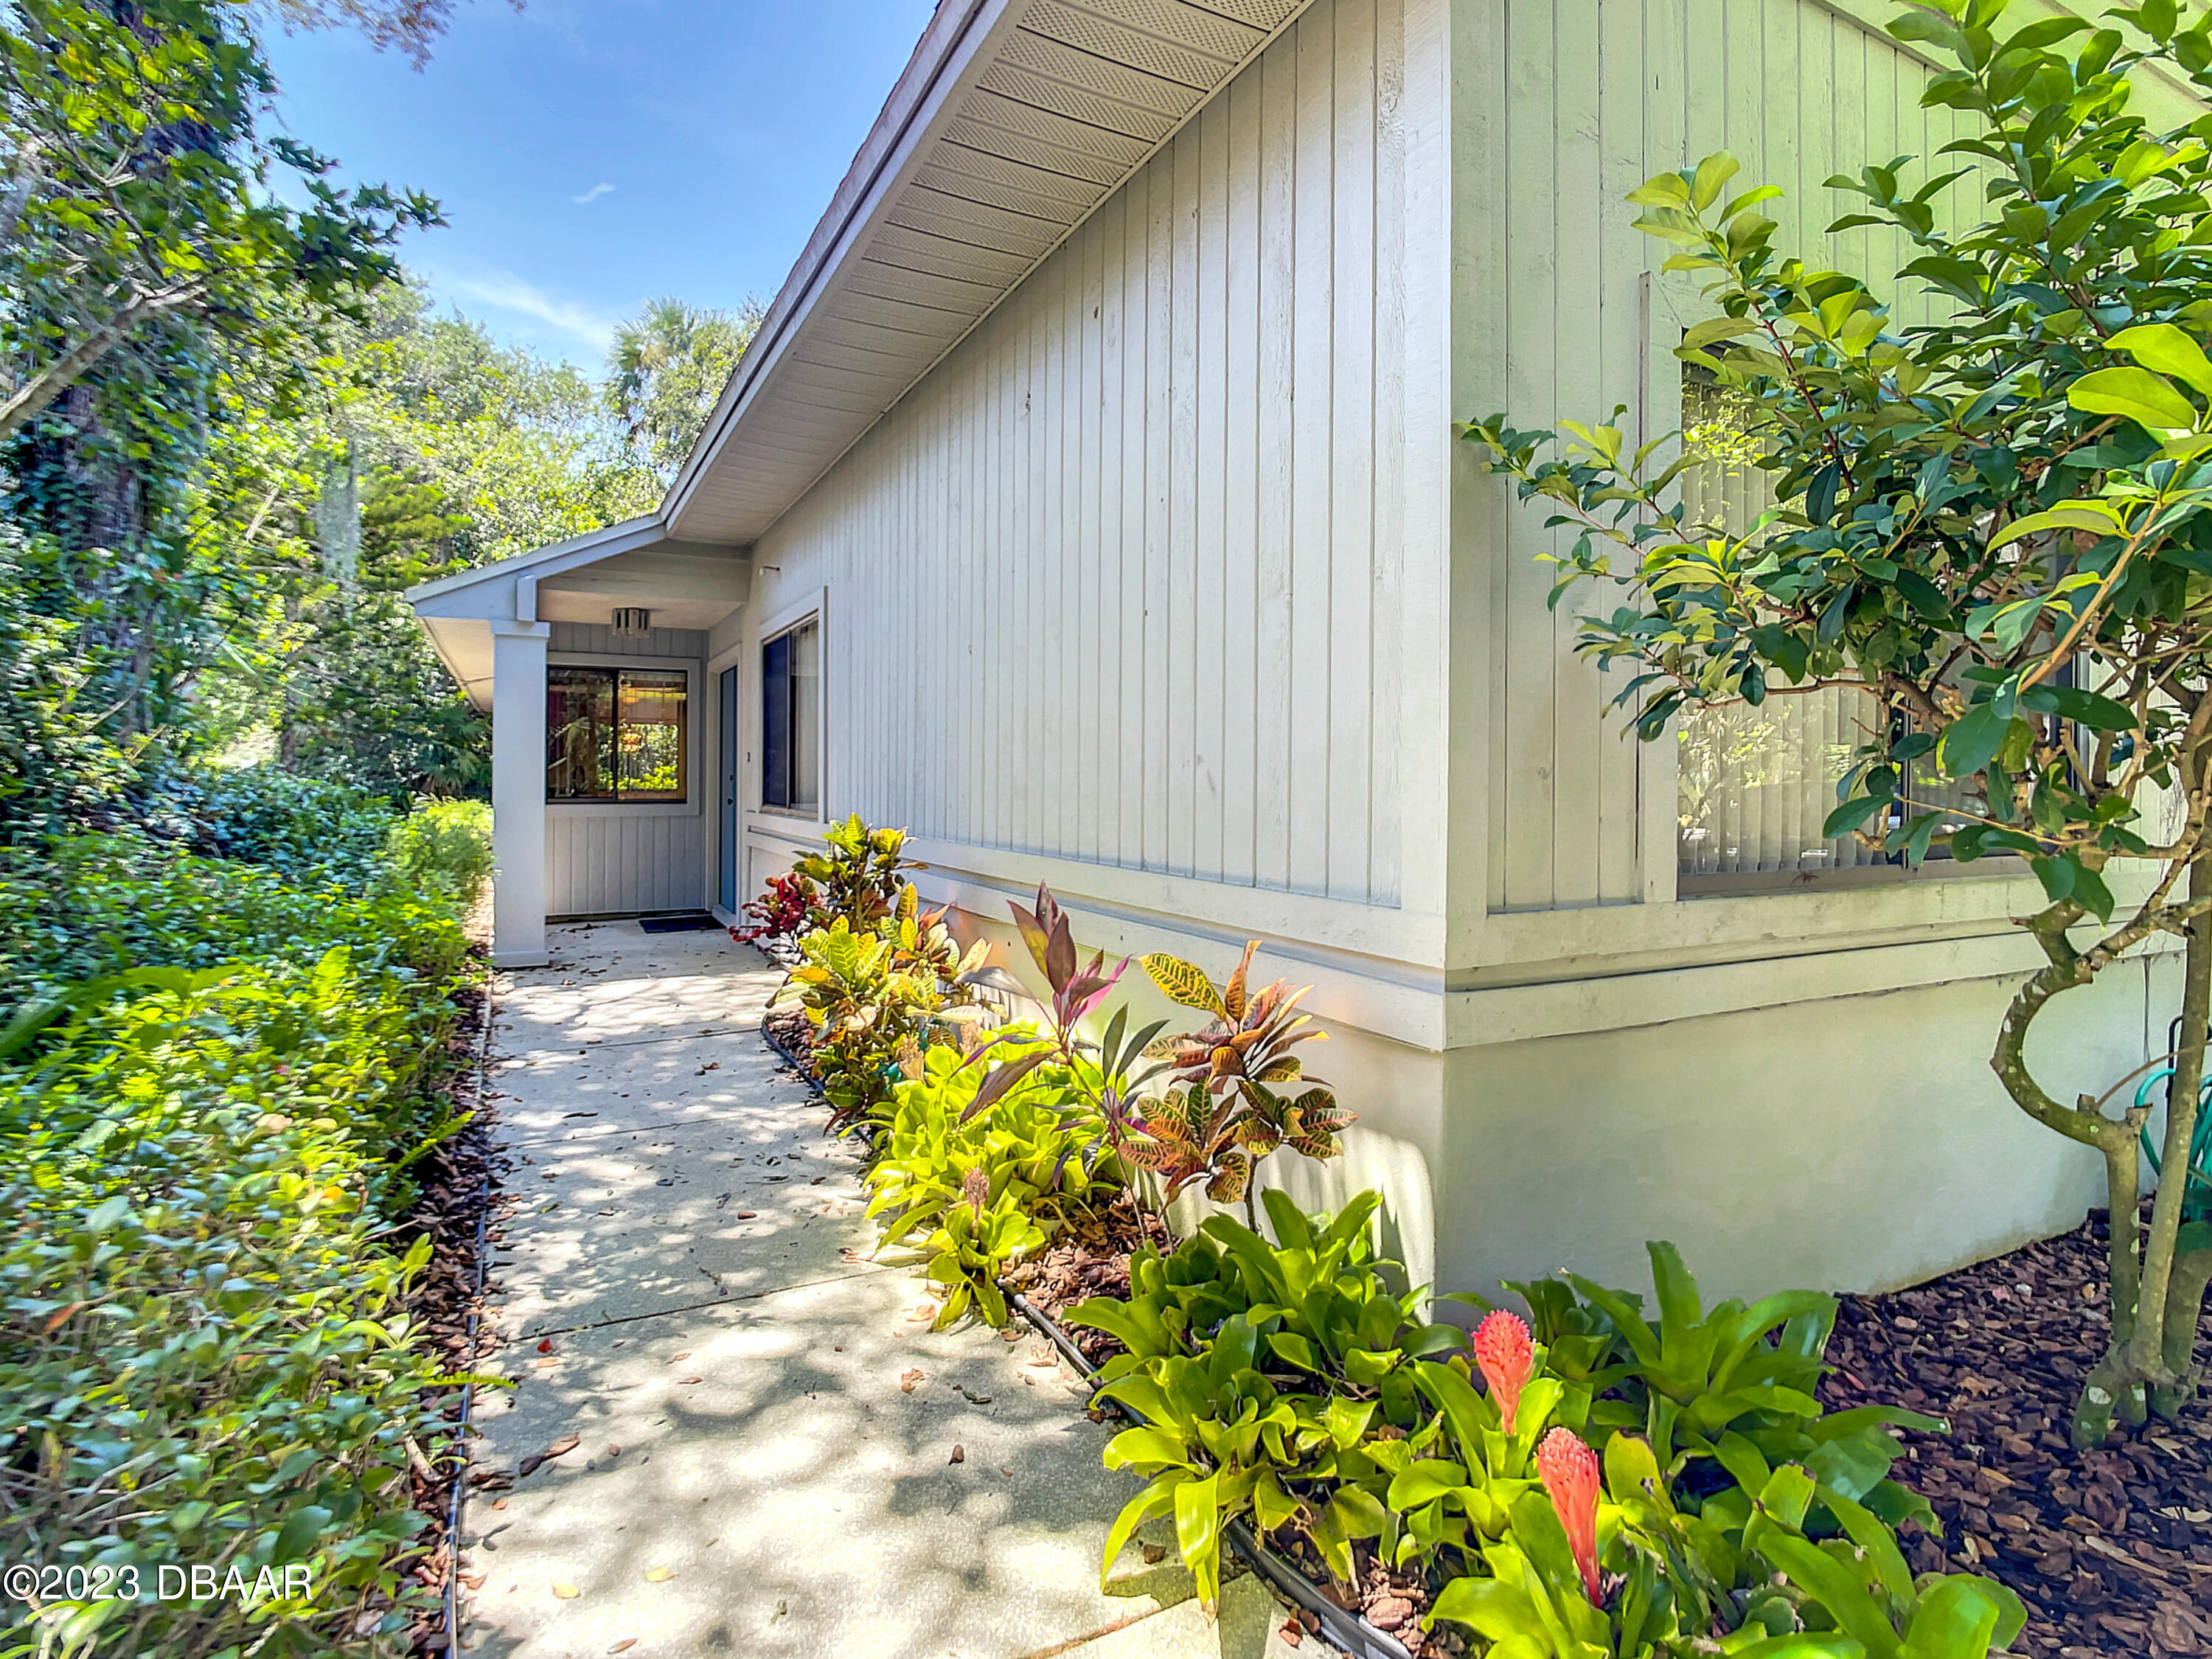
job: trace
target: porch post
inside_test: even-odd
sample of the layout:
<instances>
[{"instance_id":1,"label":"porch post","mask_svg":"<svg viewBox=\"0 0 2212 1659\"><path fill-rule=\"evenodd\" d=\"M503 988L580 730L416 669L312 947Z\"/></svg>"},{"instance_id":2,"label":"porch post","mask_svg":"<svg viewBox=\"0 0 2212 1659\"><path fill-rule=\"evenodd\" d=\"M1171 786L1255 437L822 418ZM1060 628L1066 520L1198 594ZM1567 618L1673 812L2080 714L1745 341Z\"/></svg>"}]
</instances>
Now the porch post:
<instances>
[{"instance_id":1,"label":"porch post","mask_svg":"<svg viewBox=\"0 0 2212 1659\"><path fill-rule=\"evenodd\" d=\"M494 655L492 790L495 858L493 963L501 967L538 966L547 963L544 900L547 654L550 624L539 622L494 622Z\"/></svg>"}]
</instances>

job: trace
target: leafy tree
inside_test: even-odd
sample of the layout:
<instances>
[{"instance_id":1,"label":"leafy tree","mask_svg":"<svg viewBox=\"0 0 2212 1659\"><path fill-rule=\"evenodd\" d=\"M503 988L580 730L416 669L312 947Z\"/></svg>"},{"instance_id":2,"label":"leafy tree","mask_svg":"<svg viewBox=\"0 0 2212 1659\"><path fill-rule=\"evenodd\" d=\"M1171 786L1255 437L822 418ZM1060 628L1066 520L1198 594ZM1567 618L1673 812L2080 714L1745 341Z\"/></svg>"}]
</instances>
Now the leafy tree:
<instances>
[{"instance_id":1,"label":"leafy tree","mask_svg":"<svg viewBox=\"0 0 2212 1659\"><path fill-rule=\"evenodd\" d=\"M480 791L488 775L487 732L422 635L403 597L404 588L650 510L659 483L635 461L590 381L574 369L498 345L478 323L436 313L419 285L394 283L373 298L364 319L334 330L330 355L317 363L314 394L287 417L234 430L234 443L216 456L233 520L248 519L272 574L271 604L219 669L218 708L228 738L273 729L283 763L392 793Z\"/></svg>"},{"instance_id":2,"label":"leafy tree","mask_svg":"<svg viewBox=\"0 0 2212 1659\"><path fill-rule=\"evenodd\" d=\"M418 70L426 65L435 41L450 23L454 0L256 0L256 9L289 31L349 27L366 36L378 49L396 51L408 58ZM523 9L524 0L508 0L517 12Z\"/></svg>"},{"instance_id":3,"label":"leafy tree","mask_svg":"<svg viewBox=\"0 0 2212 1659\"><path fill-rule=\"evenodd\" d=\"M1891 25L1957 64L1930 81L1923 101L1969 112L1976 131L1946 148L1960 164L1908 189L1905 157L1828 181L1868 204L1834 226L1893 225L1912 245L1897 289L1933 291L1937 319L1905 327L1860 275L1813 269L1776 247L1764 189L1729 195L1735 160L1720 154L1634 191L1644 229L1675 247L1668 267L1701 276L1714 315L1688 331L1679 355L1750 401L1780 508L1747 536L1684 520L1667 440L1632 451L1617 426L1571 424L1562 459L1539 459L1552 439L1486 419L1463 429L1493 465L1581 534L1562 562L1560 589L1591 584L1614 595L1609 611L1582 619L1580 649L1631 674L1619 697L1645 739L1662 738L1676 711L1836 685L1865 696L1873 737L1844 777L1827 834L1856 833L1916 862L1941 844L1961 861L2017 854L2040 878L2048 902L2023 922L2046 962L2019 988L2003 1019L1991 1065L2024 1112L2104 1157L2112 1215L2110 1346L2089 1371L2073 1425L2077 1444L2100 1443L2114 1419L2173 1414L2197 1386L2192 1348L2212 1262L2212 1222L2185 1217L2185 1182L2212 1006L2212 368L2202 344L2212 330L2212 117L2154 122L2136 83L2148 68L2212 96L2212 20L2182 21L2172 0L2108 12L2137 33L2061 15L2002 31L2008 0L1942 0ZM2027 1037L2042 1009L2161 933L2185 941L2185 985L2160 1182L2147 1228L2138 1224L2139 1135L2149 1112L2051 1095L2027 1062ZM1938 192L1961 178L1980 185L1984 212L1957 228L1938 222Z\"/></svg>"},{"instance_id":4,"label":"leafy tree","mask_svg":"<svg viewBox=\"0 0 2212 1659\"><path fill-rule=\"evenodd\" d=\"M735 313L711 307L696 307L672 296L650 301L636 317L620 325L608 356L610 404L647 465L666 481L681 467L766 313L758 299L748 298Z\"/></svg>"},{"instance_id":5,"label":"leafy tree","mask_svg":"<svg viewBox=\"0 0 2212 1659\"><path fill-rule=\"evenodd\" d=\"M403 229L441 222L429 198L366 185L347 191L331 182L333 162L294 141L258 131L256 106L271 88L264 63L229 8L195 0L11 0L0 28L0 277L10 299L1 337L9 386L0 404L0 440L15 433L146 324L185 317L262 350L280 344L289 319L270 316L271 287L339 310L397 271L391 249ZM307 203L287 206L274 188L282 173Z\"/></svg>"}]
</instances>

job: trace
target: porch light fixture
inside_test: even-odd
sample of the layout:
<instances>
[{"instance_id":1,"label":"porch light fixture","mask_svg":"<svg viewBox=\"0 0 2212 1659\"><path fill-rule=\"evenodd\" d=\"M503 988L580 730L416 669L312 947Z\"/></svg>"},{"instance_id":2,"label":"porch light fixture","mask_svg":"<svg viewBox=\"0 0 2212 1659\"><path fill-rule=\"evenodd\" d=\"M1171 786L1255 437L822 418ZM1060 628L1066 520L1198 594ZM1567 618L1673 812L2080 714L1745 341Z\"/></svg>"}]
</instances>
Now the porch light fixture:
<instances>
[{"instance_id":1,"label":"porch light fixture","mask_svg":"<svg viewBox=\"0 0 2212 1659\"><path fill-rule=\"evenodd\" d=\"M612 612L611 633L614 638L619 640L641 640L651 632L651 612L647 608L616 608Z\"/></svg>"}]
</instances>

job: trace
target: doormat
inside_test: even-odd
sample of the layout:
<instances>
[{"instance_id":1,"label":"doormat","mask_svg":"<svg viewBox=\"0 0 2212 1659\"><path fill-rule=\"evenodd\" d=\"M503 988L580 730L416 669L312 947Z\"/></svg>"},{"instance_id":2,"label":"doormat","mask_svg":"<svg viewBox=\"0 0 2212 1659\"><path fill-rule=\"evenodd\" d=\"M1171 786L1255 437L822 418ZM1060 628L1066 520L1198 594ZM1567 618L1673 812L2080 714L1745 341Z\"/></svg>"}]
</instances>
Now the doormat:
<instances>
[{"instance_id":1,"label":"doormat","mask_svg":"<svg viewBox=\"0 0 2212 1659\"><path fill-rule=\"evenodd\" d=\"M652 934L714 930L723 926L711 915L702 913L641 917L638 923L643 932Z\"/></svg>"}]
</instances>

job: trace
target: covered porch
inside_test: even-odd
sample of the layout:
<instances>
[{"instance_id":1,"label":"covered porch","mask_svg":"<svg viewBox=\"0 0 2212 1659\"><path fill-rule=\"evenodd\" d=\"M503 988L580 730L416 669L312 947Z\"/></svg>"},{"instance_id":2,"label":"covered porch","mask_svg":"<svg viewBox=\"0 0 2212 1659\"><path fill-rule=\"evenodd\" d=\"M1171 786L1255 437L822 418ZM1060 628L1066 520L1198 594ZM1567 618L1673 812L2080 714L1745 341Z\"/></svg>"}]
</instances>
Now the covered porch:
<instances>
[{"instance_id":1,"label":"covered porch","mask_svg":"<svg viewBox=\"0 0 2212 1659\"><path fill-rule=\"evenodd\" d=\"M658 518L627 523L416 587L407 595L437 652L471 703L491 715L493 726L494 962L503 967L544 963L547 921L735 909L738 894L737 647L752 573L748 549L672 539Z\"/></svg>"}]
</instances>

